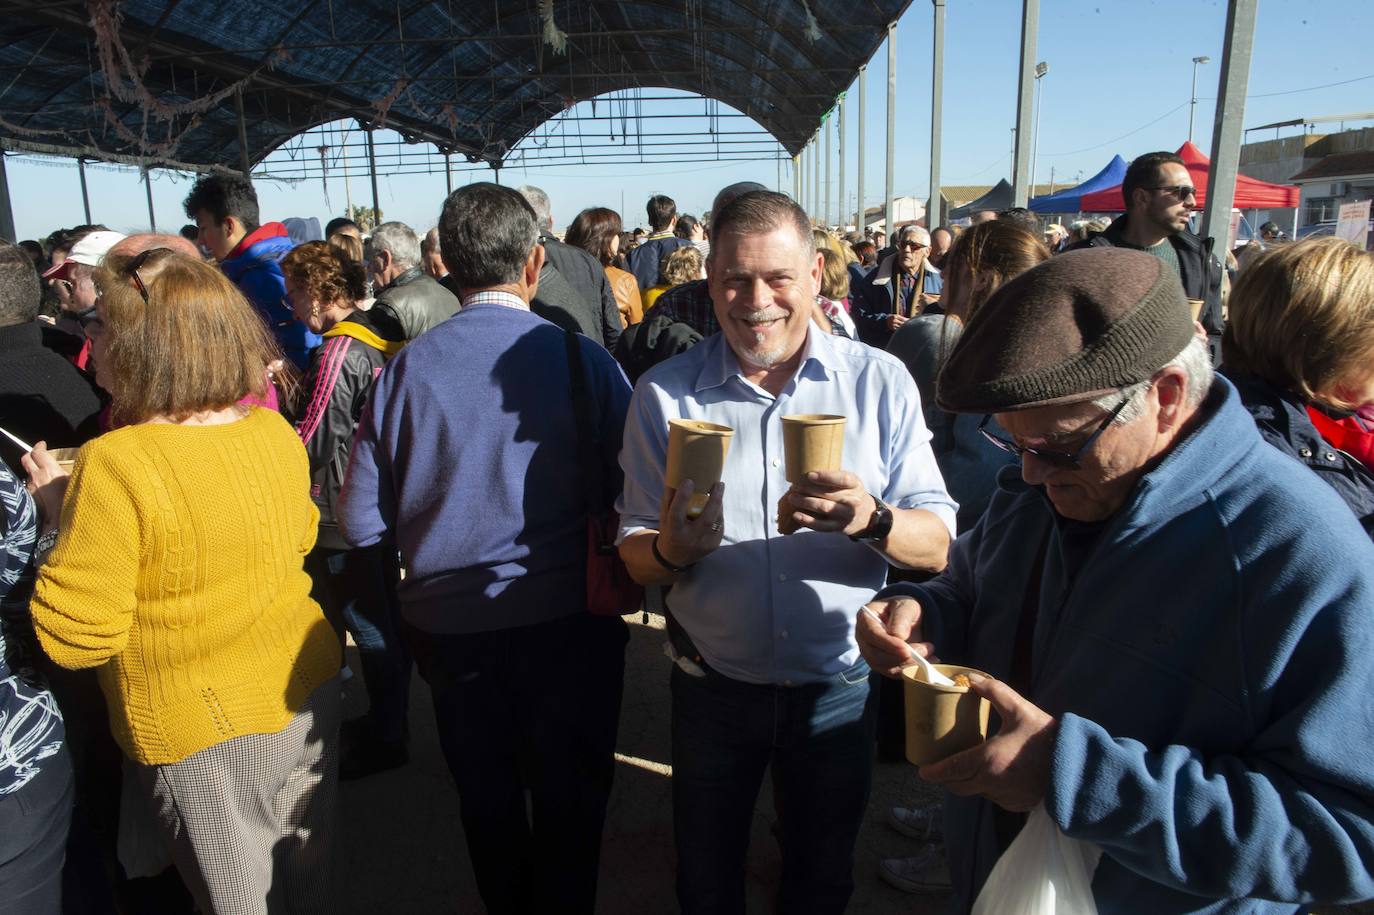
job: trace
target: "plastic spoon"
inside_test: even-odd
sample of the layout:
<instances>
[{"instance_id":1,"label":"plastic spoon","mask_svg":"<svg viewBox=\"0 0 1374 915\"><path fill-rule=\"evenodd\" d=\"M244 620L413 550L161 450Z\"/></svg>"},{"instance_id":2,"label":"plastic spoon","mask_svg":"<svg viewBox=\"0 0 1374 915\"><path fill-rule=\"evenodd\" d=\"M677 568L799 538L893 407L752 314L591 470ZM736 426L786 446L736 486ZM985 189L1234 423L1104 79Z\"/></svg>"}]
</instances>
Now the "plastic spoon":
<instances>
[{"instance_id":1,"label":"plastic spoon","mask_svg":"<svg viewBox=\"0 0 1374 915\"><path fill-rule=\"evenodd\" d=\"M957 685L951 679L934 668L927 659L917 653L908 643L907 651L915 666L920 668L926 681L932 685L951 686ZM878 615L865 605L861 610L886 630L886 626Z\"/></svg>"},{"instance_id":2,"label":"plastic spoon","mask_svg":"<svg viewBox=\"0 0 1374 915\"><path fill-rule=\"evenodd\" d=\"M27 453L32 451L33 447L21 439L4 429L0 427L0 434L4 435Z\"/></svg>"}]
</instances>

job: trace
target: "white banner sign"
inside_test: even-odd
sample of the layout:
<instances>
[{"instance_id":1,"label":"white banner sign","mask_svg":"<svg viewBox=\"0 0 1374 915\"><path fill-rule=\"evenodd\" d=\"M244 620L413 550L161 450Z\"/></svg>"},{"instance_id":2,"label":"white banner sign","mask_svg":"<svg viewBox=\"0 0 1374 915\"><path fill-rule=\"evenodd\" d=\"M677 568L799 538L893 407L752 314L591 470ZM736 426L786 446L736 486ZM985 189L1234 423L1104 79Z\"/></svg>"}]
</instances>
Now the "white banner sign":
<instances>
[{"instance_id":1,"label":"white banner sign","mask_svg":"<svg viewBox=\"0 0 1374 915\"><path fill-rule=\"evenodd\" d=\"M1371 210L1371 200L1364 200L1357 202L1342 204L1339 209L1337 222L1334 232L1335 236L1348 240L1358 245L1363 249L1366 245L1366 238Z\"/></svg>"}]
</instances>

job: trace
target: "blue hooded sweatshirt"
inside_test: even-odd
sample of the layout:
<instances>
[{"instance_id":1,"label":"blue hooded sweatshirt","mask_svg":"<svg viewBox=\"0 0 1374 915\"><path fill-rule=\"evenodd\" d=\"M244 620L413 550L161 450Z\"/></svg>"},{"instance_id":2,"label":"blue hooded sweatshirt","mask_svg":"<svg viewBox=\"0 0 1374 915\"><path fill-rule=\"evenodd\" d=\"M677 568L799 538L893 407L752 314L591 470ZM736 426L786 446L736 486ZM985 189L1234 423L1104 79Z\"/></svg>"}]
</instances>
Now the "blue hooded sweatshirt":
<instances>
[{"instance_id":1,"label":"blue hooded sweatshirt","mask_svg":"<svg viewBox=\"0 0 1374 915\"><path fill-rule=\"evenodd\" d=\"M1054 512L1043 492L1004 470L989 508L976 527L955 542L947 571L927 583L894 585L882 593L913 595L922 604L924 632L943 659L1009 677L1018 617L1041 543L1048 543L1032 645L1032 676L1027 698L1059 720L1045 809L1066 836L1098 844L1104 852L1092 883L1099 913L1294 913L1304 904L1349 902L1374 897L1374 702L1374 548L1347 506L1311 472L1263 442L1231 383L1218 377L1204 408L1204 420L1140 480L1128 500L1086 546ZM967 911L999 855L991 801L948 796L946 824L957 911Z\"/></svg>"},{"instance_id":2,"label":"blue hooded sweatshirt","mask_svg":"<svg viewBox=\"0 0 1374 915\"><path fill-rule=\"evenodd\" d=\"M225 274L239 289L264 318L286 357L303 371L307 366L309 352L321 343L321 338L295 319L285 294L284 280L279 261L295 246L282 222L268 222L243 239L220 265Z\"/></svg>"}]
</instances>

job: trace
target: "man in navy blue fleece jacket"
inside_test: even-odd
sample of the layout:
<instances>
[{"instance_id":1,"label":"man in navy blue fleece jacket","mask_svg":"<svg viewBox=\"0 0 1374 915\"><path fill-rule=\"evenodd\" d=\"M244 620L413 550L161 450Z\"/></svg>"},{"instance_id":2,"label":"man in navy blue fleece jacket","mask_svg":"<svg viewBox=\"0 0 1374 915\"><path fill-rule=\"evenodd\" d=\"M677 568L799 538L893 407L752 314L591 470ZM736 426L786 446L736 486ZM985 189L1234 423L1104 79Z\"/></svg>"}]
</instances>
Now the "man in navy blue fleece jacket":
<instances>
[{"instance_id":1,"label":"man in navy blue fleece jacket","mask_svg":"<svg viewBox=\"0 0 1374 915\"><path fill-rule=\"evenodd\" d=\"M906 643L994 675L972 687L991 701L1001 724L985 744L920 769L921 777L948 789L946 829L958 910L967 910L1028 811L1040 803L1064 835L1102 848L1091 886L1100 913L1294 913L1313 903L1340 903L1374 897L1374 760L1367 688L1374 674L1374 550L1346 505L1310 471L1263 443L1231 384L1213 374L1175 274L1146 254L1123 249L1095 249L1063 254L1005 285L969 324L942 371L938 399L944 410L993 414L1011 437L1000 445L1021 455L1020 479L1006 471L983 519L953 545L948 571L925 584L892 586L872 606L885 625L859 618L858 642L874 668L894 673Z\"/></svg>"},{"instance_id":2,"label":"man in navy blue fleece jacket","mask_svg":"<svg viewBox=\"0 0 1374 915\"><path fill-rule=\"evenodd\" d=\"M621 619L591 616L585 607L587 527L565 331L529 312L544 257L534 213L518 192L492 184L473 184L456 191L445 203L438 228L443 259L460 292L463 310L410 343L383 371L364 410L337 510L346 539L356 548L394 539L408 572L399 589L400 609L420 672L433 691L440 741L460 794L464 829L481 896L490 912L593 912L602 827L613 771L627 629ZM618 453L631 390L615 361L600 345L577 335L594 415L597 448L611 499L620 489Z\"/></svg>"}]
</instances>

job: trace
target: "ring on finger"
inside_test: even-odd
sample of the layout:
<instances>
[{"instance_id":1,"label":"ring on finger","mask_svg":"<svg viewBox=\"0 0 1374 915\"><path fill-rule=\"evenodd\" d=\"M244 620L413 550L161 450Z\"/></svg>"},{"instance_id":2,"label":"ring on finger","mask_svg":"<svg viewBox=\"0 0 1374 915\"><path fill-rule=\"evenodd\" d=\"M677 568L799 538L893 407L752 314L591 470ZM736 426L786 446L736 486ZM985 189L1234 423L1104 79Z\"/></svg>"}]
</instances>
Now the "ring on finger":
<instances>
[{"instance_id":1,"label":"ring on finger","mask_svg":"<svg viewBox=\"0 0 1374 915\"><path fill-rule=\"evenodd\" d=\"M723 532L723 523L719 520L718 520L711 523L710 526L711 529L716 532Z\"/></svg>"}]
</instances>

